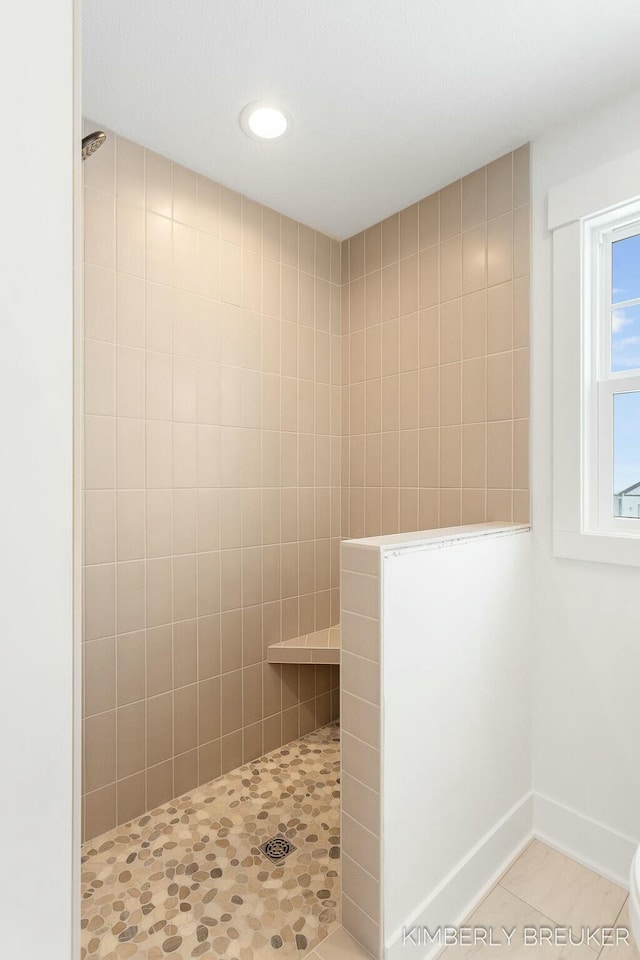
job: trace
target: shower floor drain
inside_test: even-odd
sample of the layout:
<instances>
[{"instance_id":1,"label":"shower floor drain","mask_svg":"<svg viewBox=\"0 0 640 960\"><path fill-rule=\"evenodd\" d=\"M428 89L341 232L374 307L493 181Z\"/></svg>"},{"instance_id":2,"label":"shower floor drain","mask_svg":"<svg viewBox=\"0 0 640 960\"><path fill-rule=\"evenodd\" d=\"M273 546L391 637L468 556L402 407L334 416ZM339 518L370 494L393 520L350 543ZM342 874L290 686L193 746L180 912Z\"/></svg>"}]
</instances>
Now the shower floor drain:
<instances>
[{"instance_id":1,"label":"shower floor drain","mask_svg":"<svg viewBox=\"0 0 640 960\"><path fill-rule=\"evenodd\" d=\"M297 849L290 841L280 834L277 834L258 847L261 851L271 862L276 863L281 862Z\"/></svg>"}]
</instances>

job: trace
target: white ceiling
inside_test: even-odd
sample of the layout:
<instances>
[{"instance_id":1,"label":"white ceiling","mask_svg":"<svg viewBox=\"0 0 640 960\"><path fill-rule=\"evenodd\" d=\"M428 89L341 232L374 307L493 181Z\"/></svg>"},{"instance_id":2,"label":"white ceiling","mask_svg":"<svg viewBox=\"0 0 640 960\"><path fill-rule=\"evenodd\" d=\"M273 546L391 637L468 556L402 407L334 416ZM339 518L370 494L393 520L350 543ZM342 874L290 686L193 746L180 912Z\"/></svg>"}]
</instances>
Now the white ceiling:
<instances>
[{"instance_id":1,"label":"white ceiling","mask_svg":"<svg viewBox=\"0 0 640 960\"><path fill-rule=\"evenodd\" d=\"M331 235L345 238L533 137L550 124L640 84L640 2L633 0L322 0L84 0L84 114L226 185ZM283 104L294 117L291 133L279 142L256 142L243 135L237 117L247 102L269 99Z\"/></svg>"}]
</instances>

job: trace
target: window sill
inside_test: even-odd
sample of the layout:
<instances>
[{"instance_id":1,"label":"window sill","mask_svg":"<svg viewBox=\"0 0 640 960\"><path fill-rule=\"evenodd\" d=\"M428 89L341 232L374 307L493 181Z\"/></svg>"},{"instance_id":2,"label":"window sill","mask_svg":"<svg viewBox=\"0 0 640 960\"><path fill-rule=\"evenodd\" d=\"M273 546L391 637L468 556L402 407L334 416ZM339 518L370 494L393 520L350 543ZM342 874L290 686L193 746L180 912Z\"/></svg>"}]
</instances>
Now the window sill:
<instances>
[{"instance_id":1,"label":"window sill","mask_svg":"<svg viewBox=\"0 0 640 960\"><path fill-rule=\"evenodd\" d=\"M555 530L553 534L553 555L558 558L573 559L591 562L606 563L628 566L640 567L640 536L632 536L616 534L581 533Z\"/></svg>"}]
</instances>

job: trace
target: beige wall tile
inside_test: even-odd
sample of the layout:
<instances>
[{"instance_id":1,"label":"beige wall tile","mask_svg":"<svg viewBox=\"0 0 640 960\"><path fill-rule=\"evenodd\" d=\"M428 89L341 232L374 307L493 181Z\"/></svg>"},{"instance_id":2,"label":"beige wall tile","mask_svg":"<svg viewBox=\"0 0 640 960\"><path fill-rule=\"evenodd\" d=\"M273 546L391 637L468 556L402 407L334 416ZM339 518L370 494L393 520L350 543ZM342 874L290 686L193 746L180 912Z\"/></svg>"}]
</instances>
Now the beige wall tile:
<instances>
[{"instance_id":1,"label":"beige wall tile","mask_svg":"<svg viewBox=\"0 0 640 960\"><path fill-rule=\"evenodd\" d=\"M137 561L121 562L117 563L117 625L118 633L127 633L145 628L145 563L142 559Z\"/></svg>"},{"instance_id":2,"label":"beige wall tile","mask_svg":"<svg viewBox=\"0 0 640 960\"><path fill-rule=\"evenodd\" d=\"M146 696L151 697L171 690L173 677L172 628L170 624L148 629L146 633L145 655L146 661Z\"/></svg>"},{"instance_id":3,"label":"beige wall tile","mask_svg":"<svg viewBox=\"0 0 640 960\"><path fill-rule=\"evenodd\" d=\"M84 193L84 256L86 262L106 268L114 269L116 265L116 214L115 201L112 197L91 189L85 188Z\"/></svg>"},{"instance_id":4,"label":"beige wall tile","mask_svg":"<svg viewBox=\"0 0 640 960\"><path fill-rule=\"evenodd\" d=\"M530 394L529 381L529 349L519 349L514 351L513 358L514 386L514 417L518 419L529 417L529 398Z\"/></svg>"},{"instance_id":5,"label":"beige wall tile","mask_svg":"<svg viewBox=\"0 0 640 960\"><path fill-rule=\"evenodd\" d=\"M90 839L113 828L117 823L116 800L116 784L114 782L101 789L87 793L84 803L83 838Z\"/></svg>"},{"instance_id":6,"label":"beige wall tile","mask_svg":"<svg viewBox=\"0 0 640 960\"><path fill-rule=\"evenodd\" d=\"M424 199L419 202L419 246L421 250L438 243L440 239L440 194L436 193Z\"/></svg>"},{"instance_id":7,"label":"beige wall tile","mask_svg":"<svg viewBox=\"0 0 640 960\"><path fill-rule=\"evenodd\" d=\"M465 424L462 431L462 485L464 492L468 489L481 489L483 497L486 484L486 423Z\"/></svg>"},{"instance_id":8,"label":"beige wall tile","mask_svg":"<svg viewBox=\"0 0 640 960\"><path fill-rule=\"evenodd\" d=\"M115 642L114 637L110 637L84 643L82 651L84 674L83 678L84 688L84 716L91 716L113 710L116 705L116 665Z\"/></svg>"},{"instance_id":9,"label":"beige wall tile","mask_svg":"<svg viewBox=\"0 0 640 960\"><path fill-rule=\"evenodd\" d=\"M512 384L513 374L513 361L511 352L506 352L488 357L487 364L487 412L489 420L507 420L512 418L513 414Z\"/></svg>"},{"instance_id":10,"label":"beige wall tile","mask_svg":"<svg viewBox=\"0 0 640 960\"><path fill-rule=\"evenodd\" d=\"M526 144L514 151L513 158L513 167L514 207L518 207L522 205L530 202L530 145Z\"/></svg>"},{"instance_id":11,"label":"beige wall tile","mask_svg":"<svg viewBox=\"0 0 640 960\"><path fill-rule=\"evenodd\" d=\"M125 822L130 821L142 815L147 808L146 803L146 778L145 771L141 772L117 782L117 800L118 822Z\"/></svg>"},{"instance_id":12,"label":"beige wall tile","mask_svg":"<svg viewBox=\"0 0 640 960\"><path fill-rule=\"evenodd\" d=\"M221 771L224 773L238 766L243 762L242 743L242 730L238 730L221 738Z\"/></svg>"},{"instance_id":13,"label":"beige wall tile","mask_svg":"<svg viewBox=\"0 0 640 960\"><path fill-rule=\"evenodd\" d=\"M484 223L465 232L462 237L462 291L465 295L486 288L486 227Z\"/></svg>"},{"instance_id":14,"label":"beige wall tile","mask_svg":"<svg viewBox=\"0 0 640 960\"><path fill-rule=\"evenodd\" d=\"M112 636L116 631L116 607L115 564L105 564L86 567L84 578L84 640L90 640Z\"/></svg>"},{"instance_id":15,"label":"beige wall tile","mask_svg":"<svg viewBox=\"0 0 640 960\"><path fill-rule=\"evenodd\" d=\"M198 351L198 333L197 298L192 291L173 288L172 295L172 351L175 356L185 356L193 358L197 357Z\"/></svg>"},{"instance_id":16,"label":"beige wall tile","mask_svg":"<svg viewBox=\"0 0 640 960\"><path fill-rule=\"evenodd\" d=\"M124 140L117 165L111 144L88 171L85 205L86 452L85 639L90 646L85 668L85 714L92 718L124 711L122 730L132 729L132 757L123 774L110 767L86 797L85 830L96 830L168 798L324 722L338 707L324 674L274 671L265 664L267 643L327 625L340 617L340 534L360 536L505 516L528 517L528 147L501 159L341 244ZM377 623L363 615L343 613L354 627L349 665L355 697L367 702L378 655ZM345 752L374 789L377 782L377 752L345 736ZM361 582L350 604L377 616L376 592ZM367 793L370 824L377 830L375 805ZM365 664L356 681L353 669L358 657ZM354 925L365 916L351 903ZM375 923L362 937L379 936Z\"/></svg>"},{"instance_id":17,"label":"beige wall tile","mask_svg":"<svg viewBox=\"0 0 640 960\"><path fill-rule=\"evenodd\" d=\"M461 518L463 524L467 524L482 523L486 521L486 493L485 489L476 489L468 488L462 490L462 513Z\"/></svg>"},{"instance_id":18,"label":"beige wall tile","mask_svg":"<svg viewBox=\"0 0 640 960\"><path fill-rule=\"evenodd\" d=\"M173 719L173 696L171 691L158 696L150 697L146 702L146 738L147 760L148 767L152 767L172 757L173 749L172 741Z\"/></svg>"},{"instance_id":19,"label":"beige wall tile","mask_svg":"<svg viewBox=\"0 0 640 960\"><path fill-rule=\"evenodd\" d=\"M221 231L221 235L224 240L228 240L235 244L240 244L241 240L241 195L225 187L221 187L220 196L221 211L220 215Z\"/></svg>"},{"instance_id":20,"label":"beige wall tile","mask_svg":"<svg viewBox=\"0 0 640 960\"><path fill-rule=\"evenodd\" d=\"M512 154L505 155L487 166L487 213L489 219L493 219L511 210L513 206L513 161Z\"/></svg>"},{"instance_id":21,"label":"beige wall tile","mask_svg":"<svg viewBox=\"0 0 640 960\"><path fill-rule=\"evenodd\" d=\"M440 239L441 243L460 233L461 229L461 182L457 181L440 190Z\"/></svg>"},{"instance_id":22,"label":"beige wall tile","mask_svg":"<svg viewBox=\"0 0 640 960\"><path fill-rule=\"evenodd\" d=\"M513 346L516 348L529 346L529 276L515 279L513 286Z\"/></svg>"},{"instance_id":23,"label":"beige wall tile","mask_svg":"<svg viewBox=\"0 0 640 960\"><path fill-rule=\"evenodd\" d=\"M462 379L462 364L458 363L442 364L440 371L440 421L441 427L461 423Z\"/></svg>"},{"instance_id":24,"label":"beige wall tile","mask_svg":"<svg viewBox=\"0 0 640 960\"><path fill-rule=\"evenodd\" d=\"M198 226L197 185L197 174L174 163L173 168L173 216L175 220L193 227Z\"/></svg>"},{"instance_id":25,"label":"beige wall tile","mask_svg":"<svg viewBox=\"0 0 640 960\"><path fill-rule=\"evenodd\" d=\"M465 360L462 365L462 419L464 423L484 422L487 418L487 360L484 356L469 360Z\"/></svg>"},{"instance_id":26,"label":"beige wall tile","mask_svg":"<svg viewBox=\"0 0 640 960\"><path fill-rule=\"evenodd\" d=\"M439 367L428 367L419 372L419 400L420 404L419 427L439 427L439 393L440 371Z\"/></svg>"},{"instance_id":27,"label":"beige wall tile","mask_svg":"<svg viewBox=\"0 0 640 960\"><path fill-rule=\"evenodd\" d=\"M173 680L174 688L185 686L196 682L198 673L197 660L197 623L195 619L173 623Z\"/></svg>"},{"instance_id":28,"label":"beige wall tile","mask_svg":"<svg viewBox=\"0 0 640 960\"><path fill-rule=\"evenodd\" d=\"M173 765L173 760L168 760L164 762L147 768L146 779L147 807L151 810L170 799L174 796Z\"/></svg>"},{"instance_id":29,"label":"beige wall tile","mask_svg":"<svg viewBox=\"0 0 640 960\"><path fill-rule=\"evenodd\" d=\"M116 710L112 710L87 718L84 722L84 770L85 788L88 794L102 787L116 779Z\"/></svg>"},{"instance_id":30,"label":"beige wall tile","mask_svg":"<svg viewBox=\"0 0 640 960\"><path fill-rule=\"evenodd\" d=\"M211 678L219 675L221 671L221 618L217 615L207 615L198 617L197 632L198 654L198 678L202 680Z\"/></svg>"},{"instance_id":31,"label":"beige wall tile","mask_svg":"<svg viewBox=\"0 0 640 960\"><path fill-rule=\"evenodd\" d=\"M440 345L440 364L450 363L461 359L462 351L461 337L462 333L461 318L461 299L454 299L442 304L439 311L440 323L439 341Z\"/></svg>"},{"instance_id":32,"label":"beige wall tile","mask_svg":"<svg viewBox=\"0 0 640 960\"><path fill-rule=\"evenodd\" d=\"M116 500L117 506L117 559L121 561L142 559L145 555L145 491L118 491Z\"/></svg>"},{"instance_id":33,"label":"beige wall tile","mask_svg":"<svg viewBox=\"0 0 640 960\"><path fill-rule=\"evenodd\" d=\"M372 919L376 921L380 913L380 889L377 881L351 858L345 854L342 859L342 881L345 893Z\"/></svg>"},{"instance_id":34,"label":"beige wall tile","mask_svg":"<svg viewBox=\"0 0 640 960\"><path fill-rule=\"evenodd\" d=\"M146 718L145 701L142 700L117 709L117 776L119 780L138 772L144 769L146 753L146 733L145 728Z\"/></svg>"},{"instance_id":35,"label":"beige wall tile","mask_svg":"<svg viewBox=\"0 0 640 960\"><path fill-rule=\"evenodd\" d=\"M119 200L116 203L116 269L122 273L141 278L145 277L145 215L143 209Z\"/></svg>"},{"instance_id":36,"label":"beige wall tile","mask_svg":"<svg viewBox=\"0 0 640 960\"><path fill-rule=\"evenodd\" d=\"M345 812L343 816L342 826L344 854L365 871L367 875L377 880L380 880L380 849L381 845L378 837L361 825L359 815L352 817Z\"/></svg>"},{"instance_id":37,"label":"beige wall tile","mask_svg":"<svg viewBox=\"0 0 640 960\"><path fill-rule=\"evenodd\" d=\"M172 323L171 288L157 283L145 283L145 318L146 346L148 350L155 350L171 354L172 346Z\"/></svg>"},{"instance_id":38,"label":"beige wall tile","mask_svg":"<svg viewBox=\"0 0 640 960\"><path fill-rule=\"evenodd\" d=\"M513 430L512 420L490 422L487 426L487 487L495 489L510 489L512 485L513 473L512 465L513 455L513 444L512 440Z\"/></svg>"},{"instance_id":39,"label":"beige wall tile","mask_svg":"<svg viewBox=\"0 0 640 960\"><path fill-rule=\"evenodd\" d=\"M514 474L513 481L514 487L522 491L528 490L529 484L529 420L515 420L513 426L513 464Z\"/></svg>"},{"instance_id":40,"label":"beige wall tile","mask_svg":"<svg viewBox=\"0 0 640 960\"><path fill-rule=\"evenodd\" d=\"M117 639L117 702L119 707L144 699L146 692L146 681L145 677L146 665L145 642L145 631L138 632L121 635Z\"/></svg>"},{"instance_id":41,"label":"beige wall tile","mask_svg":"<svg viewBox=\"0 0 640 960\"><path fill-rule=\"evenodd\" d=\"M439 362L440 350L440 315L439 307L435 306L420 311L419 316L419 367L437 366Z\"/></svg>"},{"instance_id":42,"label":"beige wall tile","mask_svg":"<svg viewBox=\"0 0 640 960\"><path fill-rule=\"evenodd\" d=\"M85 564L112 563L115 559L115 532L116 528L115 495L113 491L86 491L85 498L84 532L85 536Z\"/></svg>"},{"instance_id":43,"label":"beige wall tile","mask_svg":"<svg viewBox=\"0 0 640 960\"><path fill-rule=\"evenodd\" d=\"M487 218L487 173L486 168L481 168L461 180L461 227L463 232L485 223Z\"/></svg>"},{"instance_id":44,"label":"beige wall tile","mask_svg":"<svg viewBox=\"0 0 640 960\"><path fill-rule=\"evenodd\" d=\"M141 419L132 419L118 418L116 422L116 484L119 489L142 489L145 485L145 421Z\"/></svg>"},{"instance_id":45,"label":"beige wall tile","mask_svg":"<svg viewBox=\"0 0 640 960\"><path fill-rule=\"evenodd\" d=\"M116 275L114 271L86 262L84 272L84 334L86 338L111 342L115 341L115 331L116 309L115 304L116 282Z\"/></svg>"},{"instance_id":46,"label":"beige wall tile","mask_svg":"<svg viewBox=\"0 0 640 960\"><path fill-rule=\"evenodd\" d=\"M418 247L419 208L417 203L402 210L399 215L399 260L417 253Z\"/></svg>"},{"instance_id":47,"label":"beige wall tile","mask_svg":"<svg viewBox=\"0 0 640 960\"><path fill-rule=\"evenodd\" d=\"M462 432L460 426L448 426L440 428L440 487L460 488L461 484L461 458L462 454L461 445Z\"/></svg>"},{"instance_id":48,"label":"beige wall tile","mask_svg":"<svg viewBox=\"0 0 640 960\"><path fill-rule=\"evenodd\" d=\"M197 686L193 684L174 690L173 698L173 729L174 755L177 756L195 748L197 743ZM174 777L175 775L175 760L174 762Z\"/></svg>"},{"instance_id":49,"label":"beige wall tile","mask_svg":"<svg viewBox=\"0 0 640 960\"><path fill-rule=\"evenodd\" d=\"M488 223L487 232L487 270L489 287L512 279L513 273L513 213L507 213Z\"/></svg>"},{"instance_id":50,"label":"beige wall tile","mask_svg":"<svg viewBox=\"0 0 640 960\"><path fill-rule=\"evenodd\" d=\"M221 694L222 710L222 732L223 736L238 730L242 727L242 670L236 670L222 676Z\"/></svg>"},{"instance_id":51,"label":"beige wall tile","mask_svg":"<svg viewBox=\"0 0 640 960\"><path fill-rule=\"evenodd\" d=\"M514 235L513 268L514 277L523 277L529 275L530 251L530 220L529 205L517 208L514 212Z\"/></svg>"},{"instance_id":52,"label":"beige wall tile","mask_svg":"<svg viewBox=\"0 0 640 960\"><path fill-rule=\"evenodd\" d=\"M457 489L441 489L439 493L439 523L441 527L456 526L462 522L461 505L461 490Z\"/></svg>"},{"instance_id":53,"label":"beige wall tile","mask_svg":"<svg viewBox=\"0 0 640 960\"><path fill-rule=\"evenodd\" d=\"M114 416L116 407L115 403L116 395L116 353L113 345L102 341L86 340L84 360L85 366L85 413L89 415L108 416Z\"/></svg>"},{"instance_id":54,"label":"beige wall tile","mask_svg":"<svg viewBox=\"0 0 640 960\"><path fill-rule=\"evenodd\" d=\"M513 494L512 490L487 489L487 502L486 517L488 521L512 522L512 510Z\"/></svg>"},{"instance_id":55,"label":"beige wall tile","mask_svg":"<svg viewBox=\"0 0 640 960\"><path fill-rule=\"evenodd\" d=\"M460 296L462 292L462 249L461 238L458 236L440 243L440 295L441 303Z\"/></svg>"},{"instance_id":56,"label":"beige wall tile","mask_svg":"<svg viewBox=\"0 0 640 960\"><path fill-rule=\"evenodd\" d=\"M194 554L185 556L174 556L173 561L173 616L176 621L194 618L197 614L197 558Z\"/></svg>"},{"instance_id":57,"label":"beige wall tile","mask_svg":"<svg viewBox=\"0 0 640 960\"><path fill-rule=\"evenodd\" d=\"M115 485L116 463L116 424L114 418L107 417L85 416L85 489L113 489Z\"/></svg>"},{"instance_id":58,"label":"beige wall tile","mask_svg":"<svg viewBox=\"0 0 640 960\"><path fill-rule=\"evenodd\" d=\"M172 214L172 166L171 161L156 153L146 151L145 181L146 189L146 203L147 209L169 218Z\"/></svg>"},{"instance_id":59,"label":"beige wall tile","mask_svg":"<svg viewBox=\"0 0 640 960\"><path fill-rule=\"evenodd\" d=\"M221 741L218 739L209 743L200 746L198 750L198 756L199 778L201 783L206 783L216 778L221 775Z\"/></svg>"},{"instance_id":60,"label":"beige wall tile","mask_svg":"<svg viewBox=\"0 0 640 960\"><path fill-rule=\"evenodd\" d=\"M461 305L462 323L462 359L485 356L487 349L487 293L484 289L462 297Z\"/></svg>"},{"instance_id":61,"label":"beige wall tile","mask_svg":"<svg viewBox=\"0 0 640 960\"><path fill-rule=\"evenodd\" d=\"M350 931L358 944L362 944L371 956L379 955L381 947L381 933L379 925L348 897L346 895L343 900L342 918L344 929Z\"/></svg>"},{"instance_id":62,"label":"beige wall tile","mask_svg":"<svg viewBox=\"0 0 640 960\"><path fill-rule=\"evenodd\" d=\"M491 354L511 350L513 346L513 286L512 281L489 288L487 292L487 352Z\"/></svg>"},{"instance_id":63,"label":"beige wall tile","mask_svg":"<svg viewBox=\"0 0 640 960\"><path fill-rule=\"evenodd\" d=\"M148 627L152 627L170 623L172 618L172 564L170 556L156 559L147 559L146 564L146 622Z\"/></svg>"},{"instance_id":64,"label":"beige wall tile","mask_svg":"<svg viewBox=\"0 0 640 960\"><path fill-rule=\"evenodd\" d=\"M519 523L530 523L530 498L528 490L513 490L513 521Z\"/></svg>"},{"instance_id":65,"label":"beige wall tile","mask_svg":"<svg viewBox=\"0 0 640 960\"><path fill-rule=\"evenodd\" d=\"M145 283L141 278L118 273L117 278L116 305L116 323L117 341L119 345L141 348L145 348Z\"/></svg>"}]
</instances>

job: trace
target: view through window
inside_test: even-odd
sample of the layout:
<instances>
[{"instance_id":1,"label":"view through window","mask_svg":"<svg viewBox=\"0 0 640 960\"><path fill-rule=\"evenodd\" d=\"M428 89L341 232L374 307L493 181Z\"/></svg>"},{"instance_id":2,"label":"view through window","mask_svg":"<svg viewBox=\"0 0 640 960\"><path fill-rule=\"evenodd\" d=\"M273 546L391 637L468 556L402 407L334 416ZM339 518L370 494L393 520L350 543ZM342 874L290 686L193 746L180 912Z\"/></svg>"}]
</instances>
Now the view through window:
<instances>
[{"instance_id":1,"label":"view through window","mask_svg":"<svg viewBox=\"0 0 640 960\"><path fill-rule=\"evenodd\" d=\"M625 377L640 374L640 232L614 241L611 245L611 290L610 317L611 321L610 372L619 378L620 393L616 390L613 395L613 515L617 517L640 519L640 391L628 389L634 384Z\"/></svg>"}]
</instances>

